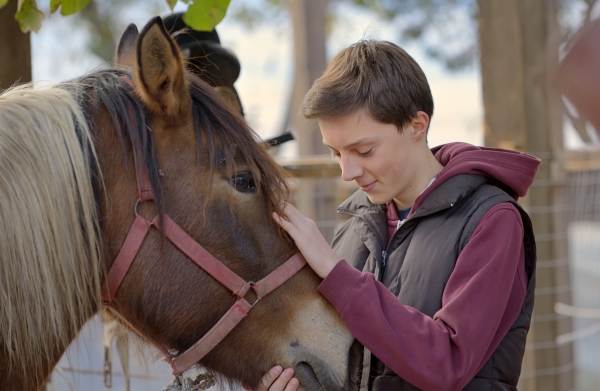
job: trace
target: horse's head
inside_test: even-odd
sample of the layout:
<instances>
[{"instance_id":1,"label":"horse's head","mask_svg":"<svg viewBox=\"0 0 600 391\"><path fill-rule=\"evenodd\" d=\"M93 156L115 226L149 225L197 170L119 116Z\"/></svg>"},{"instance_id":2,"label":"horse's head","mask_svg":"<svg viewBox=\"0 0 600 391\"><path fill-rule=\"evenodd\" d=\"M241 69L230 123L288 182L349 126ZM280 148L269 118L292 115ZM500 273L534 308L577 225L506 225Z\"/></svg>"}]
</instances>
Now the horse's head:
<instances>
[{"instance_id":1,"label":"horse's head","mask_svg":"<svg viewBox=\"0 0 600 391\"><path fill-rule=\"evenodd\" d=\"M89 106L101 179L98 183L101 226L106 246L106 266L110 267L122 247L134 219L134 204L138 213L151 220L155 215L168 215L193 239L245 281L261 280L298 251L292 242L277 226L271 217L288 195L285 175L264 149L241 117L207 85L186 71L180 51L165 29L160 18L155 18L139 33L131 26L122 37L116 62L122 69L119 77L105 78L101 83L83 78L83 83L92 84L91 99L102 103ZM352 338L332 307L316 290L319 280L308 265L277 289L259 301L240 324L202 360L200 365L252 387L275 364L294 367L303 390L333 390L350 387L348 354ZM157 229L150 229L114 298L113 305L133 327L174 353L185 351L209 330L237 300L232 293L193 262ZM138 196L135 162L148 173L155 200L136 204ZM117 87L118 93L106 92L109 84Z\"/></svg>"}]
</instances>

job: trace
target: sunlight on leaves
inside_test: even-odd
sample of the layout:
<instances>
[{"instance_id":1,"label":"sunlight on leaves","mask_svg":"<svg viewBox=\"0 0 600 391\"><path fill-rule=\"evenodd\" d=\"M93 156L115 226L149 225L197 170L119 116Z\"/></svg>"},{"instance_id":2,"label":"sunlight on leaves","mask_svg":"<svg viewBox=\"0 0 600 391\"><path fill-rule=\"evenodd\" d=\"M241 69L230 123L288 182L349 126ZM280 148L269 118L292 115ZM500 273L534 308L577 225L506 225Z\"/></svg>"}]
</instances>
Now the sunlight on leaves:
<instances>
[{"instance_id":1,"label":"sunlight on leaves","mask_svg":"<svg viewBox=\"0 0 600 391\"><path fill-rule=\"evenodd\" d=\"M8 2L8 0L0 0L0 9L4 7Z\"/></svg>"},{"instance_id":2,"label":"sunlight on leaves","mask_svg":"<svg viewBox=\"0 0 600 391\"><path fill-rule=\"evenodd\" d=\"M19 0L18 7L18 11L15 15L15 19L19 22L21 31L25 33L32 31L37 32L41 27L42 22L45 16L44 13L38 10L35 0Z\"/></svg>"},{"instance_id":3,"label":"sunlight on leaves","mask_svg":"<svg viewBox=\"0 0 600 391\"><path fill-rule=\"evenodd\" d=\"M86 7L92 0L51 0L50 9L51 13L56 12L61 5L61 15L65 16L74 14L80 11Z\"/></svg>"},{"instance_id":4,"label":"sunlight on leaves","mask_svg":"<svg viewBox=\"0 0 600 391\"><path fill-rule=\"evenodd\" d=\"M188 1L189 6L183 17L184 22L193 29L201 31L211 31L225 16L230 0L197 0L195 1Z\"/></svg>"}]
</instances>

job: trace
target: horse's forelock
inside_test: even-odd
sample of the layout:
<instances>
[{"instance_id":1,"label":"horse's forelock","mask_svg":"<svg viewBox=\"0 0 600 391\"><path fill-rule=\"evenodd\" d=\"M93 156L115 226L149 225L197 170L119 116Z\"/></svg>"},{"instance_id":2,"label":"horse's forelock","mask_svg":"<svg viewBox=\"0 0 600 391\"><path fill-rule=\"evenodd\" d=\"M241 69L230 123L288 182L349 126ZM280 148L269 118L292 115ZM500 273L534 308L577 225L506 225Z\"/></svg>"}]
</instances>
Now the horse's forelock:
<instances>
[{"instance_id":1,"label":"horse's forelock","mask_svg":"<svg viewBox=\"0 0 600 391\"><path fill-rule=\"evenodd\" d=\"M245 160L251 170L257 184L264 192L270 211L280 211L281 202L287 201L289 194L289 188L286 180L289 176L268 154L264 146L259 142L259 138L238 114L207 84L192 76L190 86L194 108L194 126L197 142L206 141L207 145L198 145L198 154L207 153L206 159L209 163L209 177L211 178L223 161L227 166L227 170L231 172L234 168L235 158L238 154Z\"/></svg>"}]
</instances>

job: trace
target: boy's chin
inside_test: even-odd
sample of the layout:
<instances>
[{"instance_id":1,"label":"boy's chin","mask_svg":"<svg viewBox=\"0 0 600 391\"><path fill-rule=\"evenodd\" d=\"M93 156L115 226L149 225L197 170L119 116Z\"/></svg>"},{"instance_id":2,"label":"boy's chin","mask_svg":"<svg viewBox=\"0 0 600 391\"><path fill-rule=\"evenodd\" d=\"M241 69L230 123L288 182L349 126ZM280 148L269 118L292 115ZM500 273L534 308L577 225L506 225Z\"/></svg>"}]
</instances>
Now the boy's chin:
<instances>
[{"instance_id":1,"label":"boy's chin","mask_svg":"<svg viewBox=\"0 0 600 391\"><path fill-rule=\"evenodd\" d=\"M384 199L384 197L378 196L374 194L371 194L365 193L371 203L376 204L382 205L387 203L390 200L388 199Z\"/></svg>"}]
</instances>

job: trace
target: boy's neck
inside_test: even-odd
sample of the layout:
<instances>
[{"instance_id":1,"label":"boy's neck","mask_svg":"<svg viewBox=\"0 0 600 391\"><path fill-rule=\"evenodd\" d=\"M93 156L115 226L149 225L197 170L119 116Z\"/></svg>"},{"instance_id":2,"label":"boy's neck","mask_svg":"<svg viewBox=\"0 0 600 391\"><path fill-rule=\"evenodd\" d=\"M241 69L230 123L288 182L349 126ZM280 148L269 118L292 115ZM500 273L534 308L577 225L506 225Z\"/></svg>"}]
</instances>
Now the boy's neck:
<instances>
[{"instance_id":1,"label":"boy's neck","mask_svg":"<svg viewBox=\"0 0 600 391\"><path fill-rule=\"evenodd\" d=\"M400 210L412 207L414 205L415 201L425 190L431 182L444 167L440 164L428 148L427 151L424 155L423 161L418 164L415 164L416 170L413 176L414 179L411 188L401 195L394 198L393 201L396 206L396 208Z\"/></svg>"}]
</instances>

